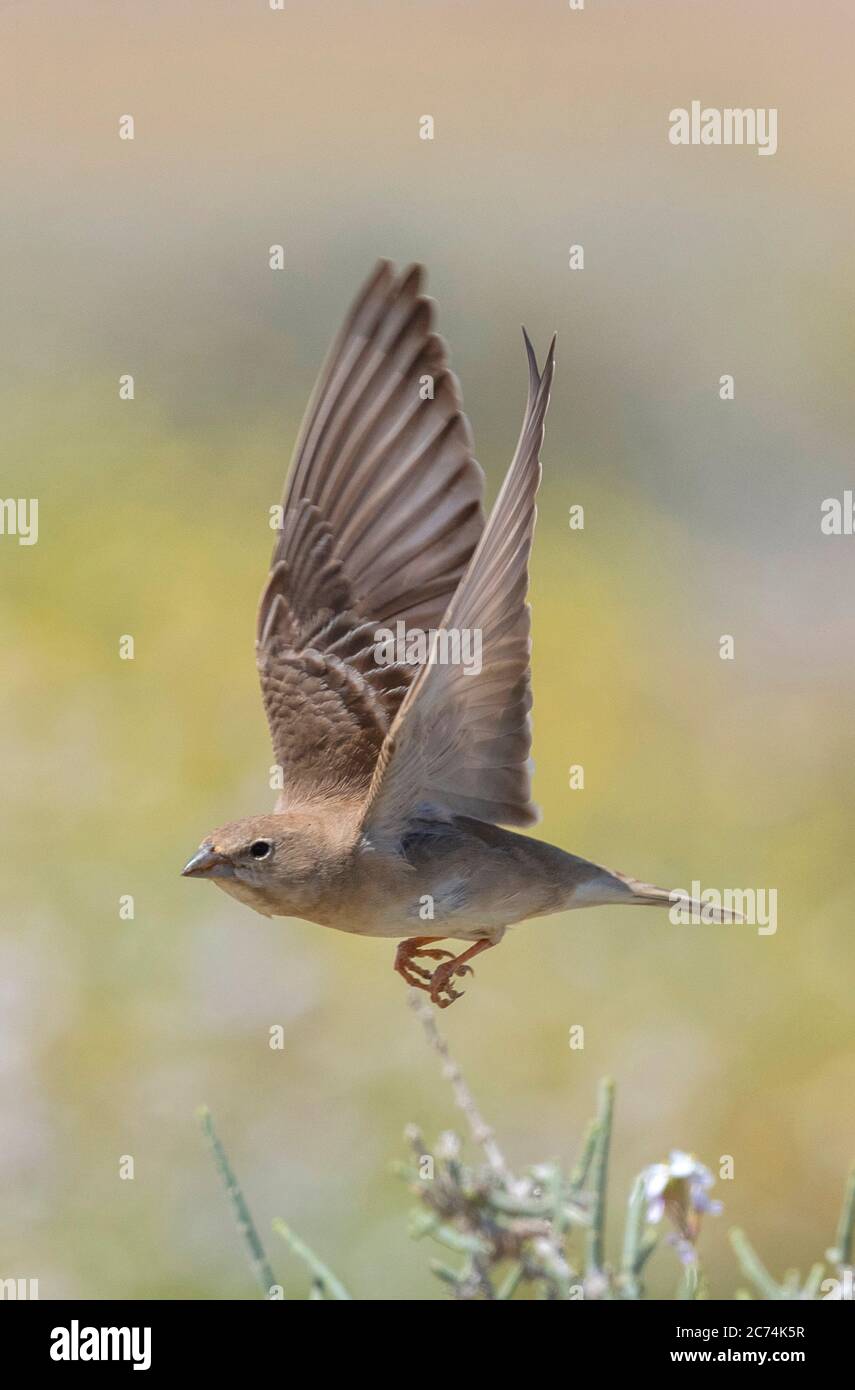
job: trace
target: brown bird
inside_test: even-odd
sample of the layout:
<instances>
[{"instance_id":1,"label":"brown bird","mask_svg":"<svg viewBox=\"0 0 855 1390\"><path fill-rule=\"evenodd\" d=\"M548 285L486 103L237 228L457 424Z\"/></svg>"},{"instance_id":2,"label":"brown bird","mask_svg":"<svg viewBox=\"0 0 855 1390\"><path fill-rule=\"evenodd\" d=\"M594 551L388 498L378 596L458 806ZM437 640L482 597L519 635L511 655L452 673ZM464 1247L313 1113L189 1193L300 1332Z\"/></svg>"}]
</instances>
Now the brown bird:
<instances>
[{"instance_id":1,"label":"brown bird","mask_svg":"<svg viewBox=\"0 0 855 1390\"><path fill-rule=\"evenodd\" d=\"M453 984L477 954L500 942L509 924L567 909L615 903L667 905L684 899L500 826L529 826L538 818L530 797L530 616L526 598L544 422L554 370L554 337L541 371L524 332L529 371L528 399L516 452L488 522L483 522L483 478L443 341L433 332L433 302L423 295L420 266L397 276L389 262L380 262L357 298L321 372L300 433L283 501L281 526L258 615L256 651L264 703L284 787L272 813L230 823L208 836L182 873L209 880L265 916L294 916L351 933L400 939L394 969L443 1008L460 996ZM445 938L472 944L458 956L435 945Z\"/></svg>"}]
</instances>

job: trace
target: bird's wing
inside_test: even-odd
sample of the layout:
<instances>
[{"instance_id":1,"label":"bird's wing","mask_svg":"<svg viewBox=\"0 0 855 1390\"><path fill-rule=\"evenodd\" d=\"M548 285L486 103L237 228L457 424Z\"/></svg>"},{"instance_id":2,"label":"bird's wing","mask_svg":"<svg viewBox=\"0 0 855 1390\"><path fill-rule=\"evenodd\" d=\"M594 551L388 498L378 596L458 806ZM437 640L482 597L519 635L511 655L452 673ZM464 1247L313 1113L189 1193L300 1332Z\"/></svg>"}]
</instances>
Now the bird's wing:
<instances>
[{"instance_id":1,"label":"bird's wing","mask_svg":"<svg viewBox=\"0 0 855 1390\"><path fill-rule=\"evenodd\" d=\"M541 375L526 335L530 380L525 418L514 458L479 544L443 619L444 630L481 634L481 671L468 671L463 664L443 664L439 642L407 694L381 749L363 820L364 831L379 842L394 841L412 810L422 805L503 825L529 825L538 817L530 799L530 615L527 601L528 559L536 516L535 497L541 474L539 455L554 366L554 338Z\"/></svg>"},{"instance_id":2,"label":"bird's wing","mask_svg":"<svg viewBox=\"0 0 855 1390\"><path fill-rule=\"evenodd\" d=\"M483 530L483 473L472 455L471 435L443 342L433 331L433 302L421 293L422 269L415 266L398 277L389 262L380 262L357 297L322 369L301 430L284 495L282 523L259 608L256 647L263 697L277 762L283 766L284 788L278 808L319 795L367 793L379 750L418 667L377 664L375 633L400 621L424 629L437 628Z\"/></svg>"}]
</instances>

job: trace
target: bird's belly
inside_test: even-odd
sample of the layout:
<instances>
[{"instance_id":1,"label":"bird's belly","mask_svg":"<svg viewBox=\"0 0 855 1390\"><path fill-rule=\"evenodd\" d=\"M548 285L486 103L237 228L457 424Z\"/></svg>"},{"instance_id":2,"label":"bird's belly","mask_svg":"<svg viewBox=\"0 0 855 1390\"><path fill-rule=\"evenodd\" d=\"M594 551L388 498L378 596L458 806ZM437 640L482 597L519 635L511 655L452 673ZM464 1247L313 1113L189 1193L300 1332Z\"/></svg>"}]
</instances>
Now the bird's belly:
<instances>
[{"instance_id":1,"label":"bird's belly","mask_svg":"<svg viewBox=\"0 0 855 1390\"><path fill-rule=\"evenodd\" d=\"M419 936L466 940L500 937L505 927L525 915L518 905L507 900L485 901L483 893L474 900L469 880L463 875L423 883L424 892L415 891L411 880L404 893L399 888L376 886L369 892L355 893L349 903L343 899L335 911L326 915L324 924L349 933L387 938L403 938Z\"/></svg>"}]
</instances>

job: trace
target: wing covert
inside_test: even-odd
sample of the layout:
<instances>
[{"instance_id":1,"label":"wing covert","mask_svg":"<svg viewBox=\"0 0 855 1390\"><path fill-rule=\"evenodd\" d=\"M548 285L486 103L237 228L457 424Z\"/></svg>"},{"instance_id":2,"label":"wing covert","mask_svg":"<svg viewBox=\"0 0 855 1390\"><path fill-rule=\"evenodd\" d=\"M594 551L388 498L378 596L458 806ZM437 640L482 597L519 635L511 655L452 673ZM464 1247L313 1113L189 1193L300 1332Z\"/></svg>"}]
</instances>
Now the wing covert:
<instances>
[{"instance_id":1,"label":"wing covert","mask_svg":"<svg viewBox=\"0 0 855 1390\"><path fill-rule=\"evenodd\" d=\"M379 750L417 669L408 664L378 665L375 632L400 620L413 627L437 627L483 531L483 473L473 457L471 435L442 339L433 330L433 303L422 294L422 268L412 267L398 278L389 262L380 262L357 297L322 369L300 433L283 500L283 519L259 609L256 648L263 697L277 762L283 765L286 785L279 805L320 795L367 792Z\"/></svg>"}]
</instances>

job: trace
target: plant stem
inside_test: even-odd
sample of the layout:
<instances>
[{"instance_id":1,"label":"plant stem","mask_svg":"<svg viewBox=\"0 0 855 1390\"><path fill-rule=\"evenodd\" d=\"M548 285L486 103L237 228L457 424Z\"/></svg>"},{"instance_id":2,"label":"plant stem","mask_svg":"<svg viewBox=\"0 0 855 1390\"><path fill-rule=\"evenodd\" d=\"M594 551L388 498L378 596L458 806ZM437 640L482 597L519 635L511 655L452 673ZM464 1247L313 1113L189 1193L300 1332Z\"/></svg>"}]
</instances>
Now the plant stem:
<instances>
[{"instance_id":1,"label":"plant stem","mask_svg":"<svg viewBox=\"0 0 855 1390\"><path fill-rule=\"evenodd\" d=\"M590 1227L587 1240L587 1273L601 1272L604 1261L604 1246L609 1155L614 1103L614 1082L607 1078L600 1082L597 1119L597 1132L592 1162L593 1202Z\"/></svg>"},{"instance_id":2,"label":"plant stem","mask_svg":"<svg viewBox=\"0 0 855 1390\"><path fill-rule=\"evenodd\" d=\"M646 1206L646 1193L644 1176L640 1175L635 1179L628 1203L622 1258L622 1273L628 1297L635 1299L640 1298L641 1290L638 1275L643 1256L642 1241L645 1226Z\"/></svg>"},{"instance_id":3,"label":"plant stem","mask_svg":"<svg viewBox=\"0 0 855 1390\"><path fill-rule=\"evenodd\" d=\"M225 1152L215 1130L210 1112L205 1106L197 1112L201 1127L234 1214L235 1220L248 1252L251 1267L265 1298L269 1298L271 1288L278 1285L253 1221L237 1179L230 1166Z\"/></svg>"},{"instance_id":4,"label":"plant stem","mask_svg":"<svg viewBox=\"0 0 855 1390\"><path fill-rule=\"evenodd\" d=\"M805 1300L814 1300L817 1296L825 1270L825 1266L821 1261L812 1266L804 1285L801 1295Z\"/></svg>"},{"instance_id":5,"label":"plant stem","mask_svg":"<svg viewBox=\"0 0 855 1390\"><path fill-rule=\"evenodd\" d=\"M855 1227L855 1166L849 1175L844 1195L844 1199L836 1233L835 1248L829 1255L836 1264L848 1266L852 1264L853 1231Z\"/></svg>"},{"instance_id":6,"label":"plant stem","mask_svg":"<svg viewBox=\"0 0 855 1390\"><path fill-rule=\"evenodd\" d=\"M495 1140L493 1129L485 1122L479 1111L459 1066L451 1055L447 1044L437 1028L433 1009L414 988L409 992L408 1003L421 1022L429 1044L441 1059L443 1075L450 1081L456 1104L466 1117L474 1141L482 1148L490 1168L498 1179L506 1183L510 1176L505 1160Z\"/></svg>"},{"instance_id":7,"label":"plant stem","mask_svg":"<svg viewBox=\"0 0 855 1390\"><path fill-rule=\"evenodd\" d=\"M515 1261L510 1268L496 1294L496 1300L505 1301L511 1300L524 1275L524 1267L522 1261Z\"/></svg>"},{"instance_id":8,"label":"plant stem","mask_svg":"<svg viewBox=\"0 0 855 1390\"><path fill-rule=\"evenodd\" d=\"M779 1300L785 1297L784 1291L767 1270L753 1248L742 1230L736 1228L730 1232L730 1240L744 1274L767 1299Z\"/></svg>"},{"instance_id":9,"label":"plant stem","mask_svg":"<svg viewBox=\"0 0 855 1390\"><path fill-rule=\"evenodd\" d=\"M351 1295L343 1284L304 1241L282 1220L278 1218L273 1221L273 1230L287 1242L291 1249L307 1266L313 1279L313 1286L323 1294L334 1300L351 1301Z\"/></svg>"},{"instance_id":10,"label":"plant stem","mask_svg":"<svg viewBox=\"0 0 855 1390\"><path fill-rule=\"evenodd\" d=\"M585 1185L596 1145L598 1129L597 1120L592 1120L587 1127L580 1156L569 1177L569 1185L572 1190L577 1190Z\"/></svg>"}]
</instances>

